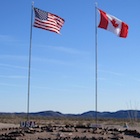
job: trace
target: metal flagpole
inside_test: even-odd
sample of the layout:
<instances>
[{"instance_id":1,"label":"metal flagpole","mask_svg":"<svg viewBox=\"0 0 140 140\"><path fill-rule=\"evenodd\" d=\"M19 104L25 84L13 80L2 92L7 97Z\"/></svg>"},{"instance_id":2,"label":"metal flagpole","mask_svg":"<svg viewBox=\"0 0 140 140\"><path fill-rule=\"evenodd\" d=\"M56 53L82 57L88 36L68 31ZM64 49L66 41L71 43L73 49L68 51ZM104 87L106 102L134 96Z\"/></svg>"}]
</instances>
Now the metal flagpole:
<instances>
[{"instance_id":1,"label":"metal flagpole","mask_svg":"<svg viewBox=\"0 0 140 140\"><path fill-rule=\"evenodd\" d=\"M31 52L32 48L31 50L32 46L32 28L33 16L33 12L34 2L32 2L31 11L31 22L30 35L30 41L29 54L29 61L28 74L28 91L27 104L27 120L29 120L29 112L30 98L30 76L31 62Z\"/></svg>"},{"instance_id":2,"label":"metal flagpole","mask_svg":"<svg viewBox=\"0 0 140 140\"><path fill-rule=\"evenodd\" d=\"M97 1L95 4L95 111L96 111L95 115L96 121L96 126L98 123L98 117L97 113L98 107L97 100L98 102L98 93L97 95L98 91L98 78L97 80L98 76L98 72L97 74L98 70L97 72L98 68L98 62L97 64L98 60L98 54L97 39Z\"/></svg>"}]
</instances>

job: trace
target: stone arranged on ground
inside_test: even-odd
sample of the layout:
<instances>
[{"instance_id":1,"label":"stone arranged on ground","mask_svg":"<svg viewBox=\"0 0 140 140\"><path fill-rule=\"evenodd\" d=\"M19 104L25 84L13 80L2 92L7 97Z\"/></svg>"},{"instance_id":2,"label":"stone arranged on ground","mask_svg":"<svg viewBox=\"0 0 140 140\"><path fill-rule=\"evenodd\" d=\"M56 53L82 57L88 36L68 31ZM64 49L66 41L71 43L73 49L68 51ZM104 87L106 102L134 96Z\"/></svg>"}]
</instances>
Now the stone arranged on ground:
<instances>
[{"instance_id":1,"label":"stone arranged on ground","mask_svg":"<svg viewBox=\"0 0 140 140\"><path fill-rule=\"evenodd\" d=\"M127 140L136 140L140 139L140 132L139 132L136 130L126 129L112 128L106 126L102 127L89 127L82 125L75 125L77 126L71 125L44 125L40 126L37 126L33 128L29 128L13 127L0 128L0 140Z\"/></svg>"}]
</instances>

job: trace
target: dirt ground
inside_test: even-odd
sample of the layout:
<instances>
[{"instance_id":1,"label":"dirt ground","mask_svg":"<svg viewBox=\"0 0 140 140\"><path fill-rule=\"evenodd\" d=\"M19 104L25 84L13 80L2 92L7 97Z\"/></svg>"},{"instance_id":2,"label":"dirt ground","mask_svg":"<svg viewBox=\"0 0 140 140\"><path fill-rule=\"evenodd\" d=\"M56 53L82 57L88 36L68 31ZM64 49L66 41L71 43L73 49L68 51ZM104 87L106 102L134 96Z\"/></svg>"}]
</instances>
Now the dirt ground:
<instances>
[{"instance_id":1,"label":"dirt ground","mask_svg":"<svg viewBox=\"0 0 140 140\"><path fill-rule=\"evenodd\" d=\"M5 123L0 123L0 140L139 140L140 138L140 127L136 126L126 127L119 125L101 125L95 126L95 125L77 124L55 124L53 123L37 125L33 128L27 128L25 127L21 128L19 124Z\"/></svg>"}]
</instances>

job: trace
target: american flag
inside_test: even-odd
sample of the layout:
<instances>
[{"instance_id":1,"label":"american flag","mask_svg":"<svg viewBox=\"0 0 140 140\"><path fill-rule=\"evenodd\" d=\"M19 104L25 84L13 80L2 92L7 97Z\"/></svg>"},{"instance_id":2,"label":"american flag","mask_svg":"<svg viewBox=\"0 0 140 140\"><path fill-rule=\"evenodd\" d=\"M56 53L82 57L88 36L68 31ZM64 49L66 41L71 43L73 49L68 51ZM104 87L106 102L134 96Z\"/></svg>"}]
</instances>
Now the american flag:
<instances>
[{"instance_id":1,"label":"american flag","mask_svg":"<svg viewBox=\"0 0 140 140\"><path fill-rule=\"evenodd\" d=\"M32 26L39 28L47 30L60 34L60 30L62 27L65 21L60 17L54 14L41 10L37 8L34 8L35 16L34 25Z\"/></svg>"}]
</instances>

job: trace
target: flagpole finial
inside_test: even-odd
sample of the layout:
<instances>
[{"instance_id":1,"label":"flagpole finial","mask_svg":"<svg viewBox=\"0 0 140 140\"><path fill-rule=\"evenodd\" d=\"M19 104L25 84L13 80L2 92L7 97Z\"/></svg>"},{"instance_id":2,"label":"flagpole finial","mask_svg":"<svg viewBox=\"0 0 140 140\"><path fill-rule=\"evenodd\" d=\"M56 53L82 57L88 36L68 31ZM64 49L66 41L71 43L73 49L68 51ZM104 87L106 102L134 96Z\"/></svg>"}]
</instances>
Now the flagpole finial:
<instances>
[{"instance_id":1,"label":"flagpole finial","mask_svg":"<svg viewBox=\"0 0 140 140\"><path fill-rule=\"evenodd\" d=\"M96 8L98 4L95 0L95 6Z\"/></svg>"},{"instance_id":2,"label":"flagpole finial","mask_svg":"<svg viewBox=\"0 0 140 140\"><path fill-rule=\"evenodd\" d=\"M32 6L34 6L34 1L32 1Z\"/></svg>"}]
</instances>

